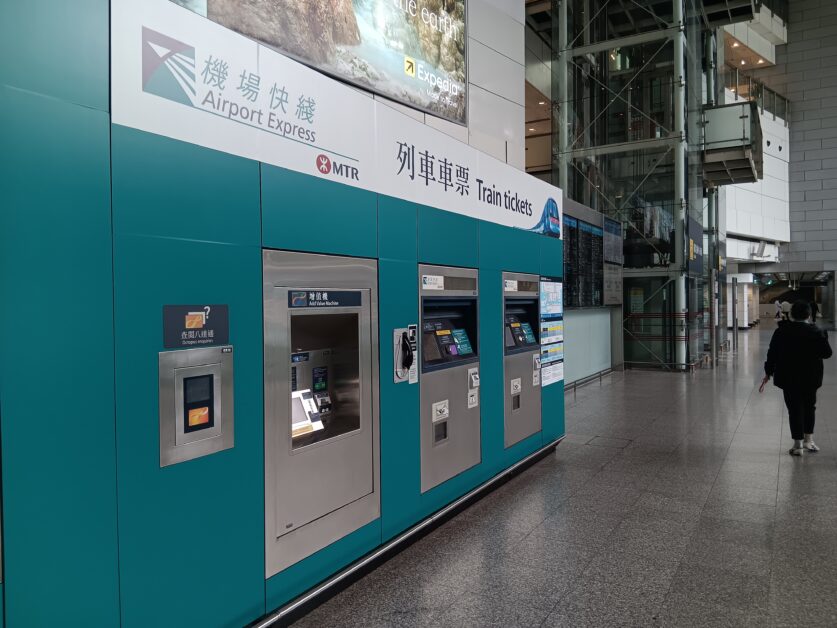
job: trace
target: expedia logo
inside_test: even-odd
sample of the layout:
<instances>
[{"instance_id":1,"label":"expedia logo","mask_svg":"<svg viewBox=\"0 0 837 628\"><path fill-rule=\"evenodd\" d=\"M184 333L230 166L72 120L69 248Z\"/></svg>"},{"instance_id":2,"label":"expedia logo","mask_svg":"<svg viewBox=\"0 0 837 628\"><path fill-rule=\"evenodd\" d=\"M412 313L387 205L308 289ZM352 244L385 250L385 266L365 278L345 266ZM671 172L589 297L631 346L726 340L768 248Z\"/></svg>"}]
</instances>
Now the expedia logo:
<instances>
[{"instance_id":1,"label":"expedia logo","mask_svg":"<svg viewBox=\"0 0 837 628\"><path fill-rule=\"evenodd\" d=\"M319 154L316 159L316 168L321 175L332 175L336 177L340 177L349 179L359 181L359 168L335 161L334 161L324 154Z\"/></svg>"}]
</instances>

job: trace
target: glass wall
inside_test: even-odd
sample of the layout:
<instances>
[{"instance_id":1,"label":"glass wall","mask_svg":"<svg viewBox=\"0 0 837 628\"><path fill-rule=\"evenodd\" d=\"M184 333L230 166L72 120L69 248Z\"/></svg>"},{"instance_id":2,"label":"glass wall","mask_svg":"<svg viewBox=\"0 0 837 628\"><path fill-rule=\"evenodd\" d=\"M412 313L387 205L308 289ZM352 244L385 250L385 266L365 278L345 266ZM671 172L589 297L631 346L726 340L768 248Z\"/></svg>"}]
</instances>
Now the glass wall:
<instances>
[{"instance_id":1,"label":"glass wall","mask_svg":"<svg viewBox=\"0 0 837 628\"><path fill-rule=\"evenodd\" d=\"M624 326L626 363L676 368L675 362L697 362L706 349L711 262L703 239L706 220L704 213L702 109L706 101L703 8L700 0L651 0L647 2L618 2L611 0L568 0L566 43L572 52L566 55L566 102L562 102L560 79L563 57L553 56L553 182L559 185L564 168L567 196L622 223L625 235ZM685 46L679 51L671 34L675 2L683 2ZM560 2L553 0L553 50L561 50ZM683 60L686 99L680 101L681 77L675 71ZM677 103L684 102L683 117L675 115ZM773 99L770 106L779 107Z\"/></svg>"}]
</instances>

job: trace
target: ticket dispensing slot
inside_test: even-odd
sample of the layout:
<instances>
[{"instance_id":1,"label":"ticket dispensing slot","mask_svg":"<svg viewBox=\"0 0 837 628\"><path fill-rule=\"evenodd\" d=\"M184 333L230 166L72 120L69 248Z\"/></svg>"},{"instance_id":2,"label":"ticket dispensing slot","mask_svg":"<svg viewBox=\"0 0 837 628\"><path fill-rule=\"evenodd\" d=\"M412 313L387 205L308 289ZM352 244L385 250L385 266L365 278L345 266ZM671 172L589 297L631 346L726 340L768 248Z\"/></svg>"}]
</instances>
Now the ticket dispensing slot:
<instances>
[{"instance_id":1,"label":"ticket dispensing slot","mask_svg":"<svg viewBox=\"0 0 837 628\"><path fill-rule=\"evenodd\" d=\"M422 491L426 491L480 462L478 316L477 270L430 266L420 266L421 304L419 335L421 383L421 477Z\"/></svg>"},{"instance_id":2,"label":"ticket dispensing slot","mask_svg":"<svg viewBox=\"0 0 837 628\"><path fill-rule=\"evenodd\" d=\"M508 447L539 431L541 426L539 321L540 317L539 280L537 276L515 273L504 273L503 280L504 302L504 331L505 413L505 446Z\"/></svg>"},{"instance_id":3,"label":"ticket dispensing slot","mask_svg":"<svg viewBox=\"0 0 837 628\"><path fill-rule=\"evenodd\" d=\"M234 443L233 388L233 348L228 346L159 352L159 401L160 463L161 467L189 460L232 447Z\"/></svg>"}]
</instances>

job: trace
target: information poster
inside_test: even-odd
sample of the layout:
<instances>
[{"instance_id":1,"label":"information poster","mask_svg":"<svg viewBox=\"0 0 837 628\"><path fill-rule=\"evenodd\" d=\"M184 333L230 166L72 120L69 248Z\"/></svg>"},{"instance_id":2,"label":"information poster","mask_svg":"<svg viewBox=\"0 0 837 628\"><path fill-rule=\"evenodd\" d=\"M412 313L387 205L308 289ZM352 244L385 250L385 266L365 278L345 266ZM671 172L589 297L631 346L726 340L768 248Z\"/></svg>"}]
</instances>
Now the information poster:
<instances>
[{"instance_id":1,"label":"information poster","mask_svg":"<svg viewBox=\"0 0 837 628\"><path fill-rule=\"evenodd\" d=\"M541 386L547 386L564 380L564 358L563 283L559 280L542 276L540 284L540 300L541 318L540 322L541 334Z\"/></svg>"},{"instance_id":2,"label":"information poster","mask_svg":"<svg viewBox=\"0 0 837 628\"><path fill-rule=\"evenodd\" d=\"M604 223L604 264L603 269L604 286L603 305L620 305L623 301L623 265L624 261L623 248L622 226L619 222L605 218Z\"/></svg>"},{"instance_id":3,"label":"information poster","mask_svg":"<svg viewBox=\"0 0 837 628\"><path fill-rule=\"evenodd\" d=\"M604 261L607 263L623 265L624 261L623 250L622 224L617 221L606 218L604 218Z\"/></svg>"}]
</instances>

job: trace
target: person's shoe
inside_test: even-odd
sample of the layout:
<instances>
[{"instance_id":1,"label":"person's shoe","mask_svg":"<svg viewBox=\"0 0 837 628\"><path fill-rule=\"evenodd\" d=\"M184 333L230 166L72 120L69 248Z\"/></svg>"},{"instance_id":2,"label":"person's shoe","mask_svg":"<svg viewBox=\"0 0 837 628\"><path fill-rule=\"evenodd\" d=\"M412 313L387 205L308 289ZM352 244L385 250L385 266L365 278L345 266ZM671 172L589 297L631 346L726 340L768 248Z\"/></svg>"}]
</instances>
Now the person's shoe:
<instances>
[{"instance_id":1,"label":"person's shoe","mask_svg":"<svg viewBox=\"0 0 837 628\"><path fill-rule=\"evenodd\" d=\"M812 435L808 435L803 442L803 448L809 452L815 453L820 451L819 447L815 444L812 438Z\"/></svg>"},{"instance_id":2,"label":"person's shoe","mask_svg":"<svg viewBox=\"0 0 837 628\"><path fill-rule=\"evenodd\" d=\"M803 455L804 451L803 442L799 440L794 440L792 448L789 450L789 454L793 456L799 456Z\"/></svg>"}]
</instances>

